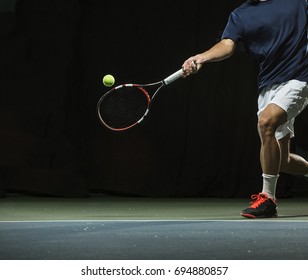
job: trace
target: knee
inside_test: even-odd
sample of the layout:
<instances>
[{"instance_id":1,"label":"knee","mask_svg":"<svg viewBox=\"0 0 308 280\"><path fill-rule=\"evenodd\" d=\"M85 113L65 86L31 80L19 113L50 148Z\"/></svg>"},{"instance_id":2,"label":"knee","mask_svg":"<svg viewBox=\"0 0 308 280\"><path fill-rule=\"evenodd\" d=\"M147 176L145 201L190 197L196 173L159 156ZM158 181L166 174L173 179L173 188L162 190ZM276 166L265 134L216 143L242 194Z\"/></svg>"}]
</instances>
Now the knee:
<instances>
[{"instance_id":1,"label":"knee","mask_svg":"<svg viewBox=\"0 0 308 280\"><path fill-rule=\"evenodd\" d=\"M276 130L279 126L287 121L287 116L285 111L280 107L274 104L269 104L261 113L259 116L258 125L258 130L260 135L262 139L272 137L275 135Z\"/></svg>"},{"instance_id":2,"label":"knee","mask_svg":"<svg viewBox=\"0 0 308 280\"><path fill-rule=\"evenodd\" d=\"M258 130L260 135L262 139L265 138L270 137L274 135L276 130L278 126L277 122L272 118L264 116L260 116L258 122Z\"/></svg>"}]
</instances>

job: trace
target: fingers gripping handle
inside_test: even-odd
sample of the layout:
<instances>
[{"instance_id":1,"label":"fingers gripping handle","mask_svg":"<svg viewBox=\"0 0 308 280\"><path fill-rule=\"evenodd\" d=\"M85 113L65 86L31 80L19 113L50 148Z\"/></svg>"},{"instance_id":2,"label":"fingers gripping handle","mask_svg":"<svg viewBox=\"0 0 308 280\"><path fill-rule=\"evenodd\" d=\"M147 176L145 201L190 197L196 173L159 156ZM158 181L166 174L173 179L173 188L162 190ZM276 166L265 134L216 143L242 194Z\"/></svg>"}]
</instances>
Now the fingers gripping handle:
<instances>
[{"instance_id":1,"label":"fingers gripping handle","mask_svg":"<svg viewBox=\"0 0 308 280\"><path fill-rule=\"evenodd\" d=\"M179 70L176 72L172 74L163 80L164 84L167 85L173 82L181 77L182 77L183 71L181 68L180 70Z\"/></svg>"}]
</instances>

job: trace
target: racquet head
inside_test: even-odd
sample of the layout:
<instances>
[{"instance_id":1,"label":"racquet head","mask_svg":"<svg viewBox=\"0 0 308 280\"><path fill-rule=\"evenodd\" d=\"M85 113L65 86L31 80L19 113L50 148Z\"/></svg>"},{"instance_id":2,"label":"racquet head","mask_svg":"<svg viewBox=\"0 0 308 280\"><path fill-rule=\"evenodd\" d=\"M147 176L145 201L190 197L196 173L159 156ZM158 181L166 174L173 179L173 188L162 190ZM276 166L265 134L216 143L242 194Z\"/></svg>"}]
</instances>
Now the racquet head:
<instances>
[{"instance_id":1,"label":"racquet head","mask_svg":"<svg viewBox=\"0 0 308 280\"><path fill-rule=\"evenodd\" d=\"M116 87L112 89L103 95L98 102L97 107L97 111L99 118L103 125L112 130L116 131L120 131L128 129L140 123L148 112L151 99L148 93L144 88L139 85L133 84L124 84Z\"/></svg>"},{"instance_id":2,"label":"racquet head","mask_svg":"<svg viewBox=\"0 0 308 280\"><path fill-rule=\"evenodd\" d=\"M146 84L125 84L117 86L106 93L100 98L97 104L97 112L100 120L103 125L108 128L115 131L122 131L130 128L140 123L148 113L151 102L161 88L179 79L183 74L183 70L180 69L163 80L157 82ZM151 95L144 89L146 87L151 90L152 94Z\"/></svg>"}]
</instances>

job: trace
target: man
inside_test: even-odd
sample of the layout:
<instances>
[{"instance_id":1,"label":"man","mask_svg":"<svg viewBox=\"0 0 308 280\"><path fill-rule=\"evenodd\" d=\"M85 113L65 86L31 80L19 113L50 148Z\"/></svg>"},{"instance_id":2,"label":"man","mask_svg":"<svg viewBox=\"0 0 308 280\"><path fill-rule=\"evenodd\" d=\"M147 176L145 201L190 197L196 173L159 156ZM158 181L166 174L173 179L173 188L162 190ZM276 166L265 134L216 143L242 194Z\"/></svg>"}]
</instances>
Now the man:
<instances>
[{"instance_id":1,"label":"man","mask_svg":"<svg viewBox=\"0 0 308 280\"><path fill-rule=\"evenodd\" d=\"M184 77L197 73L204 63L220 61L229 57L233 54L237 43L241 41L246 49L256 60L259 66L258 85L259 89L258 108L258 130L261 141L260 160L263 173L263 187L260 193L252 196L251 206L243 210L241 215L248 218L277 217L277 202L275 197L276 185L280 172L308 176L308 162L301 157L290 152L289 146L290 138L294 137L294 118L308 105L308 57L307 20L308 16L307 7L307 0L248 0L230 14L228 22L223 33L221 41L205 52L191 57L184 62L183 67Z\"/></svg>"}]
</instances>

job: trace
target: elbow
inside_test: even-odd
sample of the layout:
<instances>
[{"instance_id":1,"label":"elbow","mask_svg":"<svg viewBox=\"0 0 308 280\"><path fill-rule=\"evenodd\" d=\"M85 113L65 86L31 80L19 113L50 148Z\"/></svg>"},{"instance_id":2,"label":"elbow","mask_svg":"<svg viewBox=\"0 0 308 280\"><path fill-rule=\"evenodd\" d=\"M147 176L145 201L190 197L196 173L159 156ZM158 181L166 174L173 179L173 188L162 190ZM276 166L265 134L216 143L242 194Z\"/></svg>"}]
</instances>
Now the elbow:
<instances>
[{"instance_id":1,"label":"elbow","mask_svg":"<svg viewBox=\"0 0 308 280\"><path fill-rule=\"evenodd\" d=\"M235 42L233 40L229 39L224 39L220 42L222 43L224 47L223 46L224 52L224 58L228 58L232 56L235 50L236 46Z\"/></svg>"}]
</instances>

